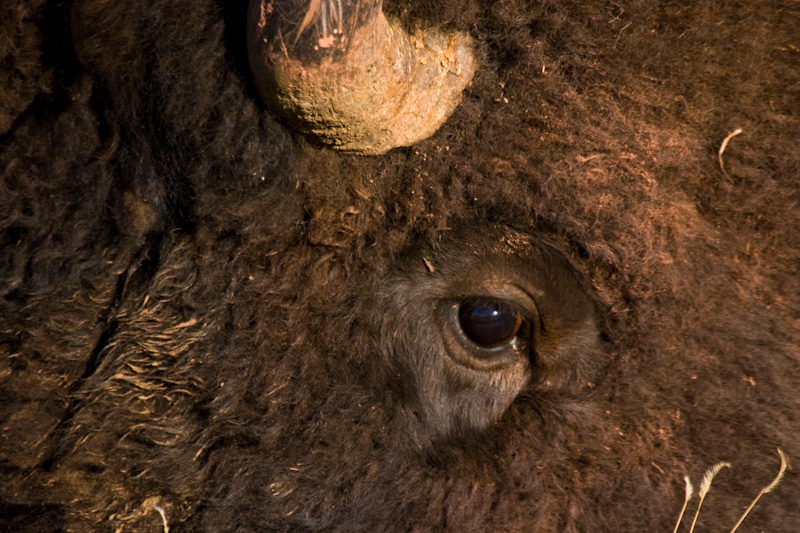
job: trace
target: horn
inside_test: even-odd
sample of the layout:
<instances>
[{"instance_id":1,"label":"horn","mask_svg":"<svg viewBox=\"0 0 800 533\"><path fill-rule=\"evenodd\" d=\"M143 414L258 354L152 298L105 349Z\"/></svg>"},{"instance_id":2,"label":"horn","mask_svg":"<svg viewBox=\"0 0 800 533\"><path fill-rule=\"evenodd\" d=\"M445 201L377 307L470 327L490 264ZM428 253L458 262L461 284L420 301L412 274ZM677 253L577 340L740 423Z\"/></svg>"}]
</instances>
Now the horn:
<instances>
[{"instance_id":1,"label":"horn","mask_svg":"<svg viewBox=\"0 0 800 533\"><path fill-rule=\"evenodd\" d=\"M418 30L408 33L398 22L385 18L381 0L251 0L248 15L248 54L255 85L260 97L272 111L283 117L295 128L338 150L368 155L382 154L395 147L406 146L431 136L454 111L474 73L475 65L471 38L467 34L434 30Z\"/></svg>"}]
</instances>

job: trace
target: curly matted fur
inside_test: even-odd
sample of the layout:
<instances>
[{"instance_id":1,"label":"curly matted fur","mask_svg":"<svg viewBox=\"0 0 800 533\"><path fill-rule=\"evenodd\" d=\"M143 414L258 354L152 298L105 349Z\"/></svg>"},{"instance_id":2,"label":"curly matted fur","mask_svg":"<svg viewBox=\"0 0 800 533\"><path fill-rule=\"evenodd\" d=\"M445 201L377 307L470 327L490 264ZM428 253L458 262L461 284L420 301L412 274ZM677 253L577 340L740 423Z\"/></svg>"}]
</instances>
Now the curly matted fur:
<instances>
[{"instance_id":1,"label":"curly matted fur","mask_svg":"<svg viewBox=\"0 0 800 533\"><path fill-rule=\"evenodd\" d=\"M410 26L452 27L473 34L480 66L458 110L433 138L371 159L332 153L294 135L258 103L248 74L244 35L246 2L187 1L14 0L0 9L0 150L0 476L0 529L14 531L541 531L668 531L682 506L684 474L697 478L711 463L730 461L734 468L718 475L696 530L729 528L752 498L776 473L775 447L800 458L800 92L800 5L795 1L502 1L386 2L386 11ZM429 439L403 413L404 373L393 373L393 344L430 346L436 330L422 324L425 276L448 281L463 258L478 262L466 283L495 272L485 238L507 227L558 250L583 279L594 303L599 346L571 354L586 372L565 368L565 389L547 393L545 380L521 392L498 420L476 434ZM800 522L798 477L789 470L782 485L762 500L747 521L768 532L794 532ZM526 269L525 261L509 259L509 269ZM741 128L721 155L722 140Z\"/></svg>"}]
</instances>

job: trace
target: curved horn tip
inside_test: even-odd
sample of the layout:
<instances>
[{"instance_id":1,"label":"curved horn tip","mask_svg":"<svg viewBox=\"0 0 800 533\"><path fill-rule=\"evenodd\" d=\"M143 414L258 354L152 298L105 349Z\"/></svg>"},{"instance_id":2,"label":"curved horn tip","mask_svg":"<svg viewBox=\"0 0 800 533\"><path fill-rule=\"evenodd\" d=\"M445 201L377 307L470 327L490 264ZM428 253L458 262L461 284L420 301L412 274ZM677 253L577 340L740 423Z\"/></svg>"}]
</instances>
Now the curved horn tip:
<instances>
[{"instance_id":1,"label":"curved horn tip","mask_svg":"<svg viewBox=\"0 0 800 533\"><path fill-rule=\"evenodd\" d=\"M395 21L386 20L378 2L374 2L372 11L359 10L359 2L315 1L317 12L305 12L301 20L289 20L275 8L279 2L251 0L248 29L248 50L255 83L260 96L274 112L284 117L293 127L335 149L365 155L380 155L396 147L407 146L432 136L454 111L474 74L475 66L472 38L464 33L446 33L436 30L419 30L409 34ZM330 12L341 4L335 18ZM320 8L329 4L327 11Z\"/></svg>"}]
</instances>

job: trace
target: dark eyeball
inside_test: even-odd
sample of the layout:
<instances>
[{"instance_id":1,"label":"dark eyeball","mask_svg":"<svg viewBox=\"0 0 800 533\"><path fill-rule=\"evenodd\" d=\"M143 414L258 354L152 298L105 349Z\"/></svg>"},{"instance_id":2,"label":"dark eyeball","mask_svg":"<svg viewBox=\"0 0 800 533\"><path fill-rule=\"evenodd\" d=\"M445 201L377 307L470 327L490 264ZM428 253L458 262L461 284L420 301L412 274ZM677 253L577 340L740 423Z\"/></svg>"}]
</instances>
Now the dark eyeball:
<instances>
[{"instance_id":1,"label":"dark eyeball","mask_svg":"<svg viewBox=\"0 0 800 533\"><path fill-rule=\"evenodd\" d=\"M510 342L517 334L523 321L522 316L520 312L504 302L475 300L462 303L458 312L459 324L466 337L481 348L494 348Z\"/></svg>"}]
</instances>

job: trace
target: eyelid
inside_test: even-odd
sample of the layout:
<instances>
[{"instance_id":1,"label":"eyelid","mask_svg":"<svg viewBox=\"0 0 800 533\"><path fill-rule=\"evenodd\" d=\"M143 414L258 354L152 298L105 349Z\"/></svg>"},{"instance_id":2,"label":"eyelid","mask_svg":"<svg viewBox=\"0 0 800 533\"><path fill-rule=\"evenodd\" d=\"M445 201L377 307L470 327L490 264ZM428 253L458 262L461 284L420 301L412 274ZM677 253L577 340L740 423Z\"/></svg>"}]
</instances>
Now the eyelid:
<instances>
[{"instance_id":1,"label":"eyelid","mask_svg":"<svg viewBox=\"0 0 800 533\"><path fill-rule=\"evenodd\" d=\"M440 300L439 315L444 320L441 331L448 332L444 336L445 344L450 346L447 351L451 359L465 367L481 371L495 371L521 364L527 366L530 354L526 351L534 349L533 345L528 344L539 329L540 316L534 299L528 292L516 285L505 283L484 282L467 293L455 294L448 298ZM458 311L462 303L469 300L474 300L490 302L498 302L518 311L523 324L529 324L525 339L515 335L509 343L487 348L479 346L469 339L462 330L458 317ZM517 349L524 347L524 352ZM493 353L492 357L486 356Z\"/></svg>"},{"instance_id":2,"label":"eyelid","mask_svg":"<svg viewBox=\"0 0 800 533\"><path fill-rule=\"evenodd\" d=\"M528 292L521 287L515 284L488 282L475 287L468 293L458 295L453 298L463 300L471 298L482 299L489 301L504 301L520 307L526 317L533 318L537 317L538 313L538 308L535 298Z\"/></svg>"}]
</instances>

